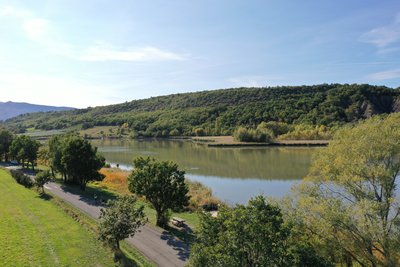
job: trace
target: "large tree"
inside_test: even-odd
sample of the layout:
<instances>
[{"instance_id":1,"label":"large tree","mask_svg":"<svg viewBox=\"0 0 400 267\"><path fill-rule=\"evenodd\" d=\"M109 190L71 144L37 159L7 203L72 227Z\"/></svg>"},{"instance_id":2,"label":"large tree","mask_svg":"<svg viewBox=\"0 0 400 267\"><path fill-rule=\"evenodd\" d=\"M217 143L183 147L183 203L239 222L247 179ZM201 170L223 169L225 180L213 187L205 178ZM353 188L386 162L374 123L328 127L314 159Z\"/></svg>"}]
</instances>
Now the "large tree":
<instances>
[{"instance_id":1,"label":"large tree","mask_svg":"<svg viewBox=\"0 0 400 267\"><path fill-rule=\"evenodd\" d=\"M136 197L126 195L120 197L116 200L109 200L107 209L101 209L101 212L99 226L99 238L103 241L110 245L113 249L118 250L120 246L120 241L131 236L132 238L139 228L147 222L147 219L143 211L144 206L136 207Z\"/></svg>"},{"instance_id":2,"label":"large tree","mask_svg":"<svg viewBox=\"0 0 400 267\"><path fill-rule=\"evenodd\" d=\"M4 158L5 161L8 161L9 149L13 140L13 134L7 130L5 129L0 129L0 160L2 160Z\"/></svg>"},{"instance_id":3,"label":"large tree","mask_svg":"<svg viewBox=\"0 0 400 267\"><path fill-rule=\"evenodd\" d=\"M55 172L57 172L61 173L62 177L66 180L66 171L65 167L62 162L63 149L63 145L67 142L66 141L69 137L70 136L55 135L50 138L48 142L48 146L49 166L50 168L53 176L55 176Z\"/></svg>"},{"instance_id":4,"label":"large tree","mask_svg":"<svg viewBox=\"0 0 400 267\"><path fill-rule=\"evenodd\" d=\"M326 252L337 258L341 257L350 265L354 262L361 266L400 266L400 208L399 197L396 193L396 189L399 183L400 157L400 114L394 114L385 118L377 117L339 131L326 149L322 149L315 158L311 173L305 182L297 188L298 198L292 211L293 218L299 222L300 228L314 238L316 247L325 248Z\"/></svg>"},{"instance_id":5,"label":"large tree","mask_svg":"<svg viewBox=\"0 0 400 267\"><path fill-rule=\"evenodd\" d=\"M11 146L10 147L10 153L12 157L22 164L23 168L25 166L25 162L31 163L32 168L34 171L35 160L36 162L38 150L40 146L40 144L37 140L33 140L31 137L24 135L20 135L22 136L17 136L12 142Z\"/></svg>"},{"instance_id":6,"label":"large tree","mask_svg":"<svg viewBox=\"0 0 400 267\"><path fill-rule=\"evenodd\" d=\"M105 162L105 158L101 155L97 153L97 148L92 146L88 141L79 136L74 135L68 136L63 140L62 151L62 157L61 159L62 167L68 177L69 181L73 182L79 185L82 190L85 190L86 186L89 181L96 180L101 180L104 178L98 171L104 166Z\"/></svg>"},{"instance_id":7,"label":"large tree","mask_svg":"<svg viewBox=\"0 0 400 267\"><path fill-rule=\"evenodd\" d=\"M129 190L139 196L145 196L147 200L151 203L157 213L157 226L166 226L168 222L168 211L171 209L180 209L188 205L189 196L187 195L189 190L185 182L184 171L179 170L177 164L169 161L158 161L151 157L145 158L139 157L133 160L134 169L128 178L129 186Z\"/></svg>"},{"instance_id":8,"label":"large tree","mask_svg":"<svg viewBox=\"0 0 400 267\"><path fill-rule=\"evenodd\" d=\"M284 221L280 208L274 205L269 204L264 197L260 196L250 200L248 205L238 205L232 208L225 207L220 210L217 217L215 218L208 214L202 214L200 227L196 244L192 248L190 260L190 265L202 267L213 266L249 267L256 266L311 266L318 267L333 266L322 258L317 256L315 252L307 243L297 239L292 232L290 224Z\"/></svg>"}]
</instances>

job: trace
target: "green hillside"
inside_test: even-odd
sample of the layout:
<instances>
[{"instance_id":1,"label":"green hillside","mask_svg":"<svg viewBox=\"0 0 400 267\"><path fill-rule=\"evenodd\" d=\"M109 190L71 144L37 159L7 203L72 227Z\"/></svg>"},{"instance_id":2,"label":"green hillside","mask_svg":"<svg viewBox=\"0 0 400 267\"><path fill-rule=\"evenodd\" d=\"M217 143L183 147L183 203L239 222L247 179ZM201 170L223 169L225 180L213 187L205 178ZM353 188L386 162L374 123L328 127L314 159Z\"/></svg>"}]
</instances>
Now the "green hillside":
<instances>
[{"instance_id":1,"label":"green hillside","mask_svg":"<svg viewBox=\"0 0 400 267\"><path fill-rule=\"evenodd\" d=\"M201 127L206 135L223 135L232 134L235 128L239 126L255 127L263 121L280 121L292 124L303 124L332 126L367 118L375 114L388 113L400 111L400 89L393 89L381 86L361 85L321 84L323 85L306 86L228 89L169 95L134 101L113 105L68 111L25 114L5 122L6 126L18 132L22 132L28 128L33 128L45 130L55 129L78 128L89 128L94 126L123 125L130 128L135 135L148 136L193 135L195 130Z\"/></svg>"}]
</instances>

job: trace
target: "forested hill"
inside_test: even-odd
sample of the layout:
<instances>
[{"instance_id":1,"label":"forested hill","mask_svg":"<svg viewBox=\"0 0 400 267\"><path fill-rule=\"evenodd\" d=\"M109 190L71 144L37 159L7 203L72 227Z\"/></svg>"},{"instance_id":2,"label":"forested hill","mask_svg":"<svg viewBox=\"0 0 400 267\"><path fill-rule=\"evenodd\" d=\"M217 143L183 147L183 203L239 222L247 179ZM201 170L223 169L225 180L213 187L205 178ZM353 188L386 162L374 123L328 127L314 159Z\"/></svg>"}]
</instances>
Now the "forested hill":
<instances>
[{"instance_id":1,"label":"forested hill","mask_svg":"<svg viewBox=\"0 0 400 267\"><path fill-rule=\"evenodd\" d=\"M17 116L21 114L36 112L55 111L70 110L74 108L66 107L59 107L51 106L39 105L27 103L22 103L7 101L9 102L0 102L0 121L8 119Z\"/></svg>"},{"instance_id":2,"label":"forested hill","mask_svg":"<svg viewBox=\"0 0 400 267\"><path fill-rule=\"evenodd\" d=\"M245 88L227 89L160 96L113 105L68 111L38 113L22 115L6 121L6 126L20 132L27 128L34 127L38 129L61 129L73 127L80 128L104 125L123 125L132 129L135 134L147 136L174 135L191 135L196 128L202 128L206 134L211 135L231 134L236 127L241 126L255 127L262 121L280 121L292 124L335 125L367 118L376 114L396 112L400 111L400 90L380 86L360 85L323 84L311 86L297 86L258 88Z\"/></svg>"}]
</instances>

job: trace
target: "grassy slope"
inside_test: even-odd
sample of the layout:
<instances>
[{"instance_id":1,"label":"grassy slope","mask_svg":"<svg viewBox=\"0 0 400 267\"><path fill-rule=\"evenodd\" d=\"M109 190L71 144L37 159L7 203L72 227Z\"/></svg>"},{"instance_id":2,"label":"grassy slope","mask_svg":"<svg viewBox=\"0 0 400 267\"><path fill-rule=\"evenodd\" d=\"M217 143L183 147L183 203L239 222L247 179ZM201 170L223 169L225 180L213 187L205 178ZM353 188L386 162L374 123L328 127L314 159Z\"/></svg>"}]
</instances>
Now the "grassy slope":
<instances>
[{"instance_id":1,"label":"grassy slope","mask_svg":"<svg viewBox=\"0 0 400 267\"><path fill-rule=\"evenodd\" d=\"M0 242L1 246L0 253L0 266L110 266L114 265L111 251L102 246L94 234L80 225L50 201L42 200L33 190L28 190L15 182L5 170L0 170Z\"/></svg>"}]
</instances>

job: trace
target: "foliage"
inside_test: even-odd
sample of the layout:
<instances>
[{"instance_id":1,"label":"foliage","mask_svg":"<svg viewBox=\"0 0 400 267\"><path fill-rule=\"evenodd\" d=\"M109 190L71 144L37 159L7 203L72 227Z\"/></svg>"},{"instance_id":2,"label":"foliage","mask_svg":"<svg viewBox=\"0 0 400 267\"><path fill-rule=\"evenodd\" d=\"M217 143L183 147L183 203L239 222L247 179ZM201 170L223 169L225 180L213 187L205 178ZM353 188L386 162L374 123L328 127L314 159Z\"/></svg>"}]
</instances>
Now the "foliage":
<instances>
[{"instance_id":1,"label":"foliage","mask_svg":"<svg viewBox=\"0 0 400 267\"><path fill-rule=\"evenodd\" d=\"M256 127L259 129L267 129L271 131L272 132L272 136L276 137L287 133L292 130L293 127L290 125L284 122L272 121L268 121L270 122L262 122Z\"/></svg>"},{"instance_id":2,"label":"foliage","mask_svg":"<svg viewBox=\"0 0 400 267\"><path fill-rule=\"evenodd\" d=\"M62 154L61 162L66 172L68 178L74 182L74 183L79 184L81 189L85 191L86 184L90 181L102 180L104 178L98 171L104 166L105 162L105 158L97 153L97 148L92 147L90 142L78 136L69 136L63 141L65 142L63 147Z\"/></svg>"},{"instance_id":3,"label":"foliage","mask_svg":"<svg viewBox=\"0 0 400 267\"><path fill-rule=\"evenodd\" d=\"M272 142L273 138L273 132L270 130L266 128L257 127L257 129L248 129L243 127L239 127L234 133L233 135L235 139L236 140L242 142L265 142L267 143Z\"/></svg>"},{"instance_id":4,"label":"foliage","mask_svg":"<svg viewBox=\"0 0 400 267\"><path fill-rule=\"evenodd\" d=\"M200 182L192 181L187 180L186 182L188 186L190 198L189 203L189 209L193 211L195 211L199 209L208 210L217 210L219 205L221 204L221 201L215 197L214 197L211 189L205 186L201 183Z\"/></svg>"},{"instance_id":5,"label":"foliage","mask_svg":"<svg viewBox=\"0 0 400 267\"><path fill-rule=\"evenodd\" d=\"M394 103L399 99L400 91L380 86L349 84L323 84L311 86L292 86L257 88L243 88L197 92L156 97L128 102L116 105L68 111L25 114L6 121L4 125L17 132L31 127L44 130L74 128L93 126L128 126L132 136L166 136L176 129L182 135L196 135L200 133L196 129L203 129L202 134L207 135L231 135L240 126L253 129L262 122L281 122L289 124L321 125L330 126L353 122L370 117L375 114L388 113L396 111Z\"/></svg>"},{"instance_id":6,"label":"foliage","mask_svg":"<svg viewBox=\"0 0 400 267\"><path fill-rule=\"evenodd\" d=\"M322 125L316 126L300 124L299 125L295 125L292 130L284 134L279 136L280 141L281 140L330 140L332 137L334 133L334 128L330 128L326 126Z\"/></svg>"},{"instance_id":7,"label":"foliage","mask_svg":"<svg viewBox=\"0 0 400 267\"><path fill-rule=\"evenodd\" d=\"M185 182L184 171L179 170L177 164L167 161L157 161L153 158L145 158L139 157L133 160L134 169L128 179L128 185L131 192L140 196L145 196L147 200L151 203L157 213L157 220L156 224L159 226L166 226L168 222L168 213L169 209L178 210L188 205L189 198L188 194L188 188Z\"/></svg>"},{"instance_id":8,"label":"foliage","mask_svg":"<svg viewBox=\"0 0 400 267\"><path fill-rule=\"evenodd\" d=\"M12 133L9 131L5 129L0 128L0 162L3 158L6 161L8 161L9 151L9 149L12 143L14 137Z\"/></svg>"},{"instance_id":9,"label":"foliage","mask_svg":"<svg viewBox=\"0 0 400 267\"><path fill-rule=\"evenodd\" d=\"M187 180L185 182L188 186L190 198L188 208L192 211L197 211L198 209L213 210L217 209L221 201L214 196L211 189L198 182ZM119 194L129 194L130 192L128 188L128 177L130 172L121 170L117 168L102 168L99 172L105 176L105 177L102 181L98 182L94 182L94 185L110 190Z\"/></svg>"},{"instance_id":10,"label":"foliage","mask_svg":"<svg viewBox=\"0 0 400 267\"><path fill-rule=\"evenodd\" d=\"M49 182L50 182L51 178L52 177L50 172L47 170L45 171L39 172L35 177L35 184L37 187L39 191L40 188L42 194L43 192L44 194L44 185Z\"/></svg>"},{"instance_id":11,"label":"foliage","mask_svg":"<svg viewBox=\"0 0 400 267\"><path fill-rule=\"evenodd\" d=\"M297 197L293 203L291 215L298 223L300 230L314 238L315 248L334 257L337 261L355 263L361 266L397 266L400 262L400 203L395 193L399 183L400 157L400 114L394 114L387 117L375 117L357 125L338 131L327 149L322 150L315 158L310 176L302 185L297 188Z\"/></svg>"},{"instance_id":12,"label":"foliage","mask_svg":"<svg viewBox=\"0 0 400 267\"><path fill-rule=\"evenodd\" d=\"M23 172L19 170L15 170L11 169L10 172L11 176L16 180L16 182L28 188L32 187L33 183L32 179L28 176L23 173Z\"/></svg>"},{"instance_id":13,"label":"foliage","mask_svg":"<svg viewBox=\"0 0 400 267\"><path fill-rule=\"evenodd\" d=\"M34 165L37 158L37 153L40 146L40 144L38 141L34 140L28 136L24 135L19 135L21 136L16 136L13 140L10 147L10 153L11 157L15 159L22 164L23 168L26 160L29 164L30 162L33 170L34 169Z\"/></svg>"},{"instance_id":14,"label":"foliage","mask_svg":"<svg viewBox=\"0 0 400 267\"><path fill-rule=\"evenodd\" d=\"M303 263L308 260L309 266L331 266L312 251L307 249L304 243L300 243L304 249L300 249L296 242L292 241L291 227L283 219L280 209L276 206L267 203L264 197L259 196L250 200L247 206L242 205L238 205L232 209L226 207L220 210L217 218L214 218L208 214L203 214L201 218L201 226L199 231L197 244L193 246L190 259L190 266L230 266L234 267L251 266L304 266ZM309 255L304 255L304 251Z\"/></svg>"},{"instance_id":15,"label":"foliage","mask_svg":"<svg viewBox=\"0 0 400 267\"><path fill-rule=\"evenodd\" d=\"M126 238L134 236L140 227L146 224L147 220L143 211L145 207L141 206L136 209L136 197L126 195L120 197L116 200L109 200L107 204L108 205L107 209L101 209L99 228L99 238L104 242L108 243L114 249L120 249L120 241Z\"/></svg>"},{"instance_id":16,"label":"foliage","mask_svg":"<svg viewBox=\"0 0 400 267\"><path fill-rule=\"evenodd\" d=\"M86 184L90 181L100 181L105 177L98 172L105 164L105 158L97 152L97 148L92 146L89 141L85 140L84 138L77 135L67 134L69 135L63 135L53 136L49 141L48 146L49 146L48 150L49 162L53 175L57 172L61 173L64 179L64 182L71 182L79 185L82 190L85 190Z\"/></svg>"}]
</instances>

